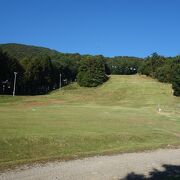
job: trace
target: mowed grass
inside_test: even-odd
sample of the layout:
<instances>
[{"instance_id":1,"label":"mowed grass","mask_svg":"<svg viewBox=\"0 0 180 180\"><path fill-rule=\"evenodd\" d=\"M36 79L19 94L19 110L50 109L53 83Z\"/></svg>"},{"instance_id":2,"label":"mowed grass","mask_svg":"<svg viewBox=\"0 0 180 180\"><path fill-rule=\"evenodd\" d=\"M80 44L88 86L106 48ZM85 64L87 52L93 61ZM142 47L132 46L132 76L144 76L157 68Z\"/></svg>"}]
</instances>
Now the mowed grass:
<instances>
[{"instance_id":1,"label":"mowed grass","mask_svg":"<svg viewBox=\"0 0 180 180\"><path fill-rule=\"evenodd\" d=\"M101 86L94 88L84 88L80 87L75 83L53 92L48 95L38 96L0 96L0 167L1 169L19 164L40 161L46 161L56 159L69 159L88 156L92 155L139 151L140 150L153 149L163 147L168 147L180 145L180 98L172 96L171 84L164 84L150 78L143 76L136 75L132 76L111 76L110 80L105 83ZM161 112L157 112L158 104L161 109Z\"/></svg>"}]
</instances>

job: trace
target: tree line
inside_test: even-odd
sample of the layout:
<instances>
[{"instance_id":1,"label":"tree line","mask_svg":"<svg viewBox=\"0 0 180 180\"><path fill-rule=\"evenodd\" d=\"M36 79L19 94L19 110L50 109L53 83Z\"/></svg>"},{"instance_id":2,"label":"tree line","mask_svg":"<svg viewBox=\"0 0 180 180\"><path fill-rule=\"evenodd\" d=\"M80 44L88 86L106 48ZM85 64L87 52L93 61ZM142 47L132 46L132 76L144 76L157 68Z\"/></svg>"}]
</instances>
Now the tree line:
<instances>
[{"instance_id":1,"label":"tree line","mask_svg":"<svg viewBox=\"0 0 180 180\"><path fill-rule=\"evenodd\" d=\"M1 70L2 66L0 68L1 72L5 71L4 76L0 76L0 94L11 94L13 90L14 72L18 72L17 77L16 94L30 94L28 95L44 94L54 89L59 88L59 85L65 85L71 82L76 81L82 86L92 87L97 86L107 80L109 74L116 74L121 72L114 71L113 66L119 67L122 66L121 61L128 61L124 63L122 69L124 74L132 74L125 70L127 64L129 64L128 68L136 66L134 62L132 66L131 59L133 59L128 57L108 58L100 55L98 56L74 54L62 53L47 48L32 46L17 44L6 44L4 45L0 45L0 48L2 48L0 56L0 64L8 63L6 64L10 64ZM60 73L61 75L61 84L60 81ZM136 71L130 70L134 73ZM133 58L134 61L137 58Z\"/></svg>"},{"instance_id":2,"label":"tree line","mask_svg":"<svg viewBox=\"0 0 180 180\"><path fill-rule=\"evenodd\" d=\"M171 83L174 91L173 94L176 96L180 96L180 56L172 57L166 57L158 55L157 53L153 53L152 55L147 57L144 61L143 60L140 66L139 65L138 73L146 75L156 79L161 82L166 83Z\"/></svg>"},{"instance_id":3,"label":"tree line","mask_svg":"<svg viewBox=\"0 0 180 180\"><path fill-rule=\"evenodd\" d=\"M74 54L60 53L56 51L45 48L42 48L31 46L9 44L0 50L0 94L12 94L14 82L14 72L17 72L16 94L33 95L44 94L55 89L59 88L60 84L63 86L76 80L80 86L91 87L97 86L105 82L110 74L116 74L129 75L138 73L146 75L157 79L161 82L168 83L172 83L172 87L174 90L174 95L180 96L180 56L172 57L167 57L161 56L156 53L153 54L144 59L135 57L121 56L110 58L99 55L98 56Z\"/></svg>"},{"instance_id":4,"label":"tree line","mask_svg":"<svg viewBox=\"0 0 180 180\"><path fill-rule=\"evenodd\" d=\"M109 70L111 74L124 75L129 75L136 74L138 70L138 68L142 62L144 60L141 58L134 57L122 56L118 56L111 58L107 58L106 62L108 67L109 67Z\"/></svg>"},{"instance_id":5,"label":"tree line","mask_svg":"<svg viewBox=\"0 0 180 180\"><path fill-rule=\"evenodd\" d=\"M77 62L74 58L70 59L66 58L65 60L60 60L56 59L56 60L51 59L48 55L39 55L29 58L31 57L24 58L19 61L17 59L10 57L7 53L0 50L0 94L12 94L14 84L14 72L18 72L17 73L16 94L31 95L44 94L59 87L60 81L60 73L61 75L61 86L68 84L70 82L75 81L77 73Z\"/></svg>"}]
</instances>

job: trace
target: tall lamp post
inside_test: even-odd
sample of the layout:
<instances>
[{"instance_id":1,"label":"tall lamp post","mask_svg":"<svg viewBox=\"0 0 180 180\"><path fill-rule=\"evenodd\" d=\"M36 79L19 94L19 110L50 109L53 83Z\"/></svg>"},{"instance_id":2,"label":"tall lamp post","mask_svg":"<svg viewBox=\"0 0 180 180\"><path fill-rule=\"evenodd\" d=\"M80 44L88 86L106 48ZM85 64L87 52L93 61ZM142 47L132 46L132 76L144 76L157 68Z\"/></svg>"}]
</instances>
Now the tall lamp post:
<instances>
[{"instance_id":1,"label":"tall lamp post","mask_svg":"<svg viewBox=\"0 0 180 180\"><path fill-rule=\"evenodd\" d=\"M13 92L13 96L15 96L16 84L16 78L17 72L14 72L14 85Z\"/></svg>"},{"instance_id":2,"label":"tall lamp post","mask_svg":"<svg viewBox=\"0 0 180 180\"><path fill-rule=\"evenodd\" d=\"M61 84L61 78L62 76L60 72L60 79L59 84L59 88L60 90L62 85Z\"/></svg>"}]
</instances>

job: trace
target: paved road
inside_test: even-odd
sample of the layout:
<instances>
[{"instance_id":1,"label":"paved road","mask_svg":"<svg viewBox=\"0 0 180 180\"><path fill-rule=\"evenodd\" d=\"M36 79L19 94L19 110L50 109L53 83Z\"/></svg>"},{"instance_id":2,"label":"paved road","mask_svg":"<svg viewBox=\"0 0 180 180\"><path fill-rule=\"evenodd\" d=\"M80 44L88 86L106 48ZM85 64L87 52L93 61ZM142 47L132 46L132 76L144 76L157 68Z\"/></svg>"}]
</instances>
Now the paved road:
<instances>
[{"instance_id":1,"label":"paved road","mask_svg":"<svg viewBox=\"0 0 180 180\"><path fill-rule=\"evenodd\" d=\"M4 173L0 174L0 180L61 180L116 180L123 179L129 173L133 172L137 174L143 174L147 176L155 167L157 170L164 171L165 169L164 164L169 165L170 169L174 173L180 178L180 149L160 149L158 150L149 152L133 153L129 153L110 156L103 156L86 158L81 160L76 160L65 162L54 162L48 163L44 165L36 165L32 167L23 167L26 169L18 169ZM171 168L172 167L176 167L176 169Z\"/></svg>"}]
</instances>

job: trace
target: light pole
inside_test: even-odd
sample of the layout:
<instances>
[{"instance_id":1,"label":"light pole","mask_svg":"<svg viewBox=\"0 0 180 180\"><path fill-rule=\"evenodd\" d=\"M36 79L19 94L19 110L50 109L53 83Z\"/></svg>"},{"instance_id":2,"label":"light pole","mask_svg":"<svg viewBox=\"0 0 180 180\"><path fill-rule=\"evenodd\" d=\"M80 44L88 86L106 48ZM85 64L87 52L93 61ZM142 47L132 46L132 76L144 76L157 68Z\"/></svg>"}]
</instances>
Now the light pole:
<instances>
[{"instance_id":1,"label":"light pole","mask_svg":"<svg viewBox=\"0 0 180 180\"><path fill-rule=\"evenodd\" d=\"M16 83L16 78L17 72L14 72L14 85L13 92L13 96L15 96Z\"/></svg>"},{"instance_id":2,"label":"light pole","mask_svg":"<svg viewBox=\"0 0 180 180\"><path fill-rule=\"evenodd\" d=\"M60 78L59 85L59 89L61 89L61 76L62 76L60 72Z\"/></svg>"}]
</instances>

